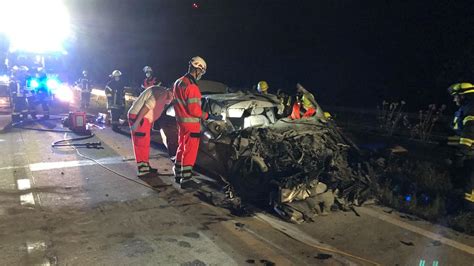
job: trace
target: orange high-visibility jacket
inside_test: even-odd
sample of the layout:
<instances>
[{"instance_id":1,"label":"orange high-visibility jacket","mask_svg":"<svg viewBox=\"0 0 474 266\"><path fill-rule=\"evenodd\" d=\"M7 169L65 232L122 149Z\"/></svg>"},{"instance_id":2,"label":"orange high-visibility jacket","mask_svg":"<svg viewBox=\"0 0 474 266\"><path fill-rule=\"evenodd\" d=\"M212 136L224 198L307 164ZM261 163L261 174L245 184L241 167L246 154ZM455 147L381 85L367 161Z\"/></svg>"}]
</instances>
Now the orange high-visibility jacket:
<instances>
[{"instance_id":1,"label":"orange high-visibility jacket","mask_svg":"<svg viewBox=\"0 0 474 266\"><path fill-rule=\"evenodd\" d=\"M200 125L200 119L207 119L208 115L207 113L202 111L201 106L201 93L194 77L188 73L184 76L178 79L174 84L173 89L174 107L177 123L185 125Z\"/></svg>"}]
</instances>

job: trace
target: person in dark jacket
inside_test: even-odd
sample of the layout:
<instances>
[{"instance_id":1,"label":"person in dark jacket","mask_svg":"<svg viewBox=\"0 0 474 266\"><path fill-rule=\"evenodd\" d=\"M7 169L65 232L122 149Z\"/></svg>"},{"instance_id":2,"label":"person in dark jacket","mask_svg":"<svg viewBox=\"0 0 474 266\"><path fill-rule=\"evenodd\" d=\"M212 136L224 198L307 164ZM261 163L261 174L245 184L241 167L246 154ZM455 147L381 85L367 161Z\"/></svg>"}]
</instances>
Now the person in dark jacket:
<instances>
[{"instance_id":1,"label":"person in dark jacket","mask_svg":"<svg viewBox=\"0 0 474 266\"><path fill-rule=\"evenodd\" d=\"M472 203L474 203L474 130L474 86L470 83L456 83L448 88L448 92L453 96L453 100L459 108L455 113L452 126L455 135L448 138L448 145L456 146L456 153L453 166L460 177L457 183L461 183L465 191L465 199Z\"/></svg>"},{"instance_id":2,"label":"person in dark jacket","mask_svg":"<svg viewBox=\"0 0 474 266\"><path fill-rule=\"evenodd\" d=\"M81 93L81 109L86 110L89 106L92 87L92 82L88 75L88 71L84 70L82 73L82 77L80 78L76 81L76 86L80 87Z\"/></svg>"},{"instance_id":3,"label":"person in dark jacket","mask_svg":"<svg viewBox=\"0 0 474 266\"><path fill-rule=\"evenodd\" d=\"M112 127L113 131L119 131L119 119L124 112L125 102L125 92L124 88L125 86L123 80L121 79L122 73L118 70L114 70L110 76L112 79L107 84L105 88L105 92L107 97L107 108L110 114Z\"/></svg>"}]
</instances>

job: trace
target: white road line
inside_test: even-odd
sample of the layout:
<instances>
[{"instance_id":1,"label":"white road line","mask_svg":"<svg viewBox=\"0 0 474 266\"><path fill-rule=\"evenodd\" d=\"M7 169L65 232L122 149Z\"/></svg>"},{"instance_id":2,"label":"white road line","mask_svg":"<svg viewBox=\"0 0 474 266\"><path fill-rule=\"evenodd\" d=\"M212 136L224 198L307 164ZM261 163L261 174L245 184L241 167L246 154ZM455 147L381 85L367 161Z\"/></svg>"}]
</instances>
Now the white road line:
<instances>
[{"instance_id":1,"label":"white road line","mask_svg":"<svg viewBox=\"0 0 474 266\"><path fill-rule=\"evenodd\" d=\"M21 205L25 206L33 206L35 205L35 201L33 193L30 192L30 193L25 194L20 196L20 201Z\"/></svg>"},{"instance_id":2,"label":"white road line","mask_svg":"<svg viewBox=\"0 0 474 266\"><path fill-rule=\"evenodd\" d=\"M379 213L371 209L364 207L360 208L356 208L358 212L368 215L381 220L392 224L421 235L431 239L439 241L444 244L448 245L452 247L470 254L474 256L474 247L472 247L444 237L440 235L410 224L396 219L387 215Z\"/></svg>"},{"instance_id":3,"label":"white road line","mask_svg":"<svg viewBox=\"0 0 474 266\"><path fill-rule=\"evenodd\" d=\"M31 172L40 171L50 170L54 169L67 168L94 165L96 163L89 160L77 160L73 161L48 162L35 163L27 165L21 166L14 166L0 167L0 171L4 170L8 170L25 168L29 168ZM108 158L103 158L96 160L99 162L106 165L109 164L116 164L125 163L122 157L106 157Z\"/></svg>"},{"instance_id":4,"label":"white road line","mask_svg":"<svg viewBox=\"0 0 474 266\"><path fill-rule=\"evenodd\" d=\"M46 243L42 241L35 242L31 242L27 241L26 244L26 249L28 253L32 253L38 251L45 251L47 247Z\"/></svg>"},{"instance_id":5,"label":"white road line","mask_svg":"<svg viewBox=\"0 0 474 266\"><path fill-rule=\"evenodd\" d=\"M18 190L27 190L31 188L31 183L29 179L18 179L17 182L17 186Z\"/></svg>"}]
</instances>

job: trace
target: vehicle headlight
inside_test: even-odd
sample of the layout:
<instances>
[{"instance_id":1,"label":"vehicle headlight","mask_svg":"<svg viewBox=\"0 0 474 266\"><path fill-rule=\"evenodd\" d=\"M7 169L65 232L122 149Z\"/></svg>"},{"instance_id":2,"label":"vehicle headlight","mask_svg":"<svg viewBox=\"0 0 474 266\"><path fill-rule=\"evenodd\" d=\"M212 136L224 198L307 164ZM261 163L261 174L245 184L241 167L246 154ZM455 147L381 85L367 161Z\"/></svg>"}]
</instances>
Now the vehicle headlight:
<instances>
[{"instance_id":1,"label":"vehicle headlight","mask_svg":"<svg viewBox=\"0 0 474 266\"><path fill-rule=\"evenodd\" d=\"M9 81L9 77L7 75L3 75L1 76L0 77L0 82L8 83Z\"/></svg>"},{"instance_id":2,"label":"vehicle headlight","mask_svg":"<svg viewBox=\"0 0 474 266\"><path fill-rule=\"evenodd\" d=\"M59 87L55 92L55 98L63 102L72 103L74 98L72 89L69 87L65 85L61 85L63 86L59 86Z\"/></svg>"},{"instance_id":3,"label":"vehicle headlight","mask_svg":"<svg viewBox=\"0 0 474 266\"><path fill-rule=\"evenodd\" d=\"M58 81L54 79L48 79L46 83L47 88L51 90L54 90L58 88L59 86L59 81Z\"/></svg>"},{"instance_id":4,"label":"vehicle headlight","mask_svg":"<svg viewBox=\"0 0 474 266\"><path fill-rule=\"evenodd\" d=\"M104 90L100 90L100 89L93 88L91 91L91 93L92 95L101 96L105 97L106 95Z\"/></svg>"},{"instance_id":5,"label":"vehicle headlight","mask_svg":"<svg viewBox=\"0 0 474 266\"><path fill-rule=\"evenodd\" d=\"M38 88L39 86L39 82L37 80L33 79L34 80L30 80L30 87L34 89Z\"/></svg>"}]
</instances>

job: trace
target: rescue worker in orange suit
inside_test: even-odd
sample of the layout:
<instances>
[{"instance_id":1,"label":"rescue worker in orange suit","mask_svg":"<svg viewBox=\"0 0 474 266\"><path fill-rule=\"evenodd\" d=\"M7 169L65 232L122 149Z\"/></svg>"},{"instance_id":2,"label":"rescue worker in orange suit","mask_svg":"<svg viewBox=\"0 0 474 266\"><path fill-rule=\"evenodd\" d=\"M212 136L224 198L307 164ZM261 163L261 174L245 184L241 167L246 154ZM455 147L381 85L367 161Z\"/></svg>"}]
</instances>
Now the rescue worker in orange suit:
<instances>
[{"instance_id":1,"label":"rescue worker in orange suit","mask_svg":"<svg viewBox=\"0 0 474 266\"><path fill-rule=\"evenodd\" d=\"M473 208L474 204L474 85L470 83L458 83L448 87L448 92L453 96L453 100L459 108L455 114L452 127L456 136L448 137L448 145L456 147L456 153L453 159L453 164L455 172L455 176L459 180L454 180L455 185L461 186L465 192L464 198L470 202L470 207Z\"/></svg>"},{"instance_id":2,"label":"rescue worker in orange suit","mask_svg":"<svg viewBox=\"0 0 474 266\"><path fill-rule=\"evenodd\" d=\"M128 112L128 118L132 136L132 142L138 170L137 177L150 177L157 173L157 170L151 167L149 163L150 137L151 128L154 122L159 119L166 105L170 104L172 98L172 94L171 90L158 86L151 86L141 93L132 105Z\"/></svg>"},{"instance_id":3,"label":"rescue worker in orange suit","mask_svg":"<svg viewBox=\"0 0 474 266\"><path fill-rule=\"evenodd\" d=\"M153 71L151 67L149 66L145 66L143 69L145 76L146 76L141 85L141 89L140 93L147 89L148 87L155 86L160 86L161 84L161 83L157 78L153 76Z\"/></svg>"},{"instance_id":4,"label":"rescue worker in orange suit","mask_svg":"<svg viewBox=\"0 0 474 266\"><path fill-rule=\"evenodd\" d=\"M124 84L121 78L122 73L118 70L114 70L110 76L112 80L108 82L105 88L105 92L107 97L107 108L110 114L111 118L112 129L115 131L119 131L119 119L122 114L124 110L125 102L125 97Z\"/></svg>"},{"instance_id":5,"label":"rescue worker in orange suit","mask_svg":"<svg viewBox=\"0 0 474 266\"><path fill-rule=\"evenodd\" d=\"M201 106L201 93L196 81L200 79L205 74L207 69L207 65L203 58L196 56L191 59L189 63L188 73L174 82L173 90L174 106L178 129L178 146L176 154L175 164L173 169L176 182L182 185L192 178L192 172L197 156L200 141L201 119L209 119L221 120L223 116L214 116L202 111Z\"/></svg>"},{"instance_id":6,"label":"rescue worker in orange suit","mask_svg":"<svg viewBox=\"0 0 474 266\"><path fill-rule=\"evenodd\" d=\"M297 89L297 93L296 97L297 99L293 105L292 112L290 118L294 120L297 119L306 118L316 116L320 118L324 119L324 115L321 109L315 100L314 95L304 88L301 84L297 83L296 87Z\"/></svg>"}]
</instances>

